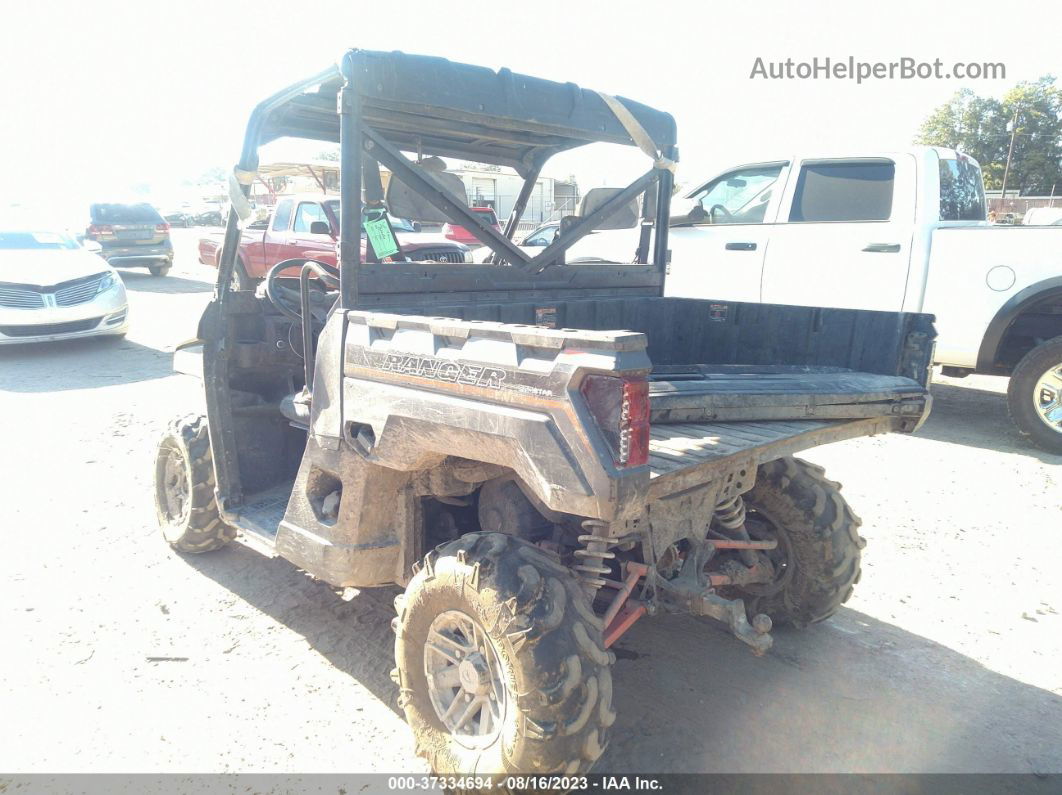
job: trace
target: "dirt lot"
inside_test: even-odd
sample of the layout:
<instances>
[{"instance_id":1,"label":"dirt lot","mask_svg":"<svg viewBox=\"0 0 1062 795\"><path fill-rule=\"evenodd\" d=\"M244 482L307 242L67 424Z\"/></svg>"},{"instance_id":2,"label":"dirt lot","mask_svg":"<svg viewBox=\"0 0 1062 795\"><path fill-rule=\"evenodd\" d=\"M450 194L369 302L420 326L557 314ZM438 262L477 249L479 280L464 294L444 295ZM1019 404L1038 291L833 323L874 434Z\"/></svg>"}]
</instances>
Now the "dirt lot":
<instances>
[{"instance_id":1,"label":"dirt lot","mask_svg":"<svg viewBox=\"0 0 1062 795\"><path fill-rule=\"evenodd\" d=\"M4 419L0 513L6 549L0 559L5 658L0 706L0 771L420 771L387 674L391 667L391 593L366 591L347 602L289 565L237 544L213 555L185 557L170 552L157 531L151 496L154 443L167 420L198 405L196 383L170 373L172 346L190 336L210 290L211 271L194 263L194 230L176 231L181 258L170 276L159 280L137 271L124 274L132 303L132 328L126 342L102 341L0 349L0 410ZM826 466L864 521L865 573L853 599L832 621L802 633L779 631L773 652L759 660L723 631L692 617L667 617L638 624L616 648L615 700L620 716L599 770L616 772L715 771L907 771L1062 772L1062 522L1062 458L1039 453L1021 443L1006 418L1001 378L938 382L933 416L919 435L858 440L812 451L806 457Z\"/></svg>"}]
</instances>

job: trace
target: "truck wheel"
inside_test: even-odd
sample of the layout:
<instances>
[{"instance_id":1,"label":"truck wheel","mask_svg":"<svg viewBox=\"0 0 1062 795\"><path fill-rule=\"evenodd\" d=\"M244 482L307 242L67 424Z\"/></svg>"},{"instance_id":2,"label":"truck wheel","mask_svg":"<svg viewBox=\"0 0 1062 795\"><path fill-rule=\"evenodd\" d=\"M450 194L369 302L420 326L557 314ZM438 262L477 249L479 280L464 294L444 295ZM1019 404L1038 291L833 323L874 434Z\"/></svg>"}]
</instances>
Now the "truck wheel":
<instances>
[{"instance_id":1,"label":"truck wheel","mask_svg":"<svg viewBox=\"0 0 1062 795\"><path fill-rule=\"evenodd\" d=\"M840 494L840 485L825 478L823 469L800 459L787 456L760 466L755 487L744 496L747 511L746 526L751 537L760 540L777 539L778 547L768 553L777 573L771 583L740 586L732 589L745 599L749 617L765 612L775 623L803 627L829 618L849 599L860 576L861 551L866 541L857 533L861 522Z\"/></svg>"},{"instance_id":2,"label":"truck wheel","mask_svg":"<svg viewBox=\"0 0 1062 795\"><path fill-rule=\"evenodd\" d=\"M427 759L435 773L500 777L510 774L577 774L587 771L603 752L615 713L611 707L613 654L603 648L601 621L594 614L579 579L538 547L501 533L470 533L429 553L402 596L396 597L396 669L393 675L400 688L399 703L415 736L417 753Z\"/></svg>"},{"instance_id":3,"label":"truck wheel","mask_svg":"<svg viewBox=\"0 0 1062 795\"><path fill-rule=\"evenodd\" d=\"M198 414L174 422L160 442L156 459L155 480L155 500L158 518L165 539L174 548L183 552L197 553L215 550L230 542L236 535L235 529L220 519L214 491L215 481L206 418Z\"/></svg>"},{"instance_id":4,"label":"truck wheel","mask_svg":"<svg viewBox=\"0 0 1062 795\"><path fill-rule=\"evenodd\" d=\"M1037 446L1049 452L1062 454L1062 335L1042 343L1027 353L1013 370L1008 387L1008 405L1011 418L1021 434L1027 437Z\"/></svg>"}]
</instances>

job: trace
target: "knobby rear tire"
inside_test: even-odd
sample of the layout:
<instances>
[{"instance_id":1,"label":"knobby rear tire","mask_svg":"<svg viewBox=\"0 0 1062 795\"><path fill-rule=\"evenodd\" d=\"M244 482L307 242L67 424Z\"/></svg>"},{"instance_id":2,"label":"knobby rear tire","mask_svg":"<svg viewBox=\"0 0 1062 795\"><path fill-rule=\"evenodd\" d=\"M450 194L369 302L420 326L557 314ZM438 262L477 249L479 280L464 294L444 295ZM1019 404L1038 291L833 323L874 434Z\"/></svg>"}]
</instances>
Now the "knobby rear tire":
<instances>
[{"instance_id":1,"label":"knobby rear tire","mask_svg":"<svg viewBox=\"0 0 1062 795\"><path fill-rule=\"evenodd\" d=\"M417 753L426 758L435 773L492 776L496 782L511 774L577 774L586 772L604 751L616 715L612 708L611 653L603 647L602 627L578 578L543 550L512 536L499 533L470 533L429 553L404 593L396 599L396 679L400 689L399 703L414 734ZM447 730L430 700L424 655L428 631L436 616L456 609L473 618L485 632L500 659L508 699L498 736L482 749L469 748Z\"/></svg>"}]
</instances>

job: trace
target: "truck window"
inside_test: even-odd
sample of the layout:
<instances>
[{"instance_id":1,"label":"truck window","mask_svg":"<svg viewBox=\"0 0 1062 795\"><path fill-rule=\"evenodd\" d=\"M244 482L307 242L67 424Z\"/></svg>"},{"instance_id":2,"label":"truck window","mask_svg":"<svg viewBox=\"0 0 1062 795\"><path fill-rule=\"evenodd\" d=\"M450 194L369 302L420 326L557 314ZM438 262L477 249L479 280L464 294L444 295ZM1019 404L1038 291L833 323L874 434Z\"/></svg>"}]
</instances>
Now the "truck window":
<instances>
[{"instance_id":1,"label":"truck window","mask_svg":"<svg viewBox=\"0 0 1062 795\"><path fill-rule=\"evenodd\" d=\"M704 211L703 222L717 224L745 224L762 223L775 185L785 164L775 164L740 169L723 175L709 183L693 196Z\"/></svg>"},{"instance_id":2,"label":"truck window","mask_svg":"<svg viewBox=\"0 0 1062 795\"><path fill-rule=\"evenodd\" d=\"M896 166L892 161L876 160L805 164L801 168L789 218L790 222L839 222L884 221L890 219Z\"/></svg>"},{"instance_id":3,"label":"truck window","mask_svg":"<svg viewBox=\"0 0 1062 795\"><path fill-rule=\"evenodd\" d=\"M293 231L296 232L309 233L311 224L316 221L321 221L328 222L328 219L322 206L316 202L304 202L299 204L295 216Z\"/></svg>"},{"instance_id":4,"label":"truck window","mask_svg":"<svg viewBox=\"0 0 1062 795\"><path fill-rule=\"evenodd\" d=\"M980 170L966 157L958 159L940 159L939 164L940 186L940 221L982 221L986 220L984 188Z\"/></svg>"},{"instance_id":5,"label":"truck window","mask_svg":"<svg viewBox=\"0 0 1062 795\"><path fill-rule=\"evenodd\" d=\"M271 228L274 231L284 231L287 229L291 216L293 201L288 199L277 203L274 213Z\"/></svg>"}]
</instances>

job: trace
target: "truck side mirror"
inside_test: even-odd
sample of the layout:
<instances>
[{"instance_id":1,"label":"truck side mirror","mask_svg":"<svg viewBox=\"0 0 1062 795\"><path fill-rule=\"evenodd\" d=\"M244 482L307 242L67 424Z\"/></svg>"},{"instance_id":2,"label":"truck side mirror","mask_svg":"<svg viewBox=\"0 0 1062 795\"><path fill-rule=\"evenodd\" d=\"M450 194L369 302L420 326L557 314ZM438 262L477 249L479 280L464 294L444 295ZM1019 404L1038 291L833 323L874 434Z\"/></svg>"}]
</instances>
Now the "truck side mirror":
<instances>
[{"instance_id":1,"label":"truck side mirror","mask_svg":"<svg viewBox=\"0 0 1062 795\"><path fill-rule=\"evenodd\" d=\"M312 221L310 225L310 234L321 235L331 235L331 229L330 224L326 221L319 221Z\"/></svg>"}]
</instances>

